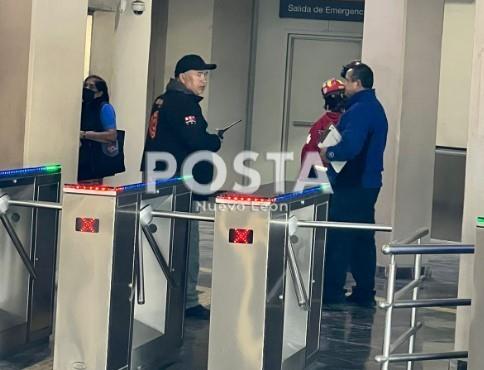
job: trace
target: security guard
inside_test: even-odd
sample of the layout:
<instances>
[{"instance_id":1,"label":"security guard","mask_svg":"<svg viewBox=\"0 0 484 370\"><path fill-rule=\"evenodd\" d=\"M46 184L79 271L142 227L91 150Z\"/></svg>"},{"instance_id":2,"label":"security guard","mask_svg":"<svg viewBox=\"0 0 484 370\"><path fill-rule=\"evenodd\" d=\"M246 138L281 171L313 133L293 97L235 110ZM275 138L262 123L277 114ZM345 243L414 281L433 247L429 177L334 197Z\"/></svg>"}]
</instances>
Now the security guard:
<instances>
[{"instance_id":1,"label":"security guard","mask_svg":"<svg viewBox=\"0 0 484 370\"><path fill-rule=\"evenodd\" d=\"M178 174L184 161L189 155L197 151L205 150L216 152L220 149L221 141L218 136L207 132L207 123L202 113L199 103L203 99L202 95L207 85L207 72L216 68L216 64L206 64L199 55L186 55L179 60L175 69L175 78L170 80L167 85L165 93L156 99L153 107L147 134L141 169L145 172L145 153L150 152L169 152L176 158ZM211 182L213 175L213 166L206 162L200 162L195 166L193 175L196 181L203 184ZM163 170L162 164L158 164L155 170Z\"/></svg>"},{"instance_id":2,"label":"security guard","mask_svg":"<svg viewBox=\"0 0 484 370\"><path fill-rule=\"evenodd\" d=\"M200 56L191 54L183 57L177 62L175 69L175 77L169 81L165 93L156 99L152 110L143 154L142 171L153 170L145 168L145 157L147 152L169 152L175 157L177 164L177 174L180 174L182 165L186 158L193 153L201 150L216 152L221 148L221 140L218 135L207 133L207 123L203 115L199 104L207 84L208 71L216 68L216 64L207 64ZM196 289L199 271L199 237L198 222L192 221L190 225L190 239L186 304L186 316L203 319L209 319L209 310L199 304L198 295ZM213 177L213 167L209 162L203 161L196 164L193 170L194 180L202 184L207 184L211 182ZM206 200L206 196L193 193L194 207L198 206L197 201ZM163 163L157 163L155 170L164 170Z\"/></svg>"}]
</instances>

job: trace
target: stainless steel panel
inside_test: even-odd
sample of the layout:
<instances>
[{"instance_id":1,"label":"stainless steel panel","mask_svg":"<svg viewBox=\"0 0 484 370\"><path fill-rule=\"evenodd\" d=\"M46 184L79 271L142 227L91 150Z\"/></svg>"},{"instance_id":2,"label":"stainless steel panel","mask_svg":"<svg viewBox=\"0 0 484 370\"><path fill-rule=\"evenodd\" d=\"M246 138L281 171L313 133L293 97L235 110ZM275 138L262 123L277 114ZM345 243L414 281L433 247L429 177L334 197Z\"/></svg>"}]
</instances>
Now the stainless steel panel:
<instances>
[{"instance_id":1,"label":"stainless steel panel","mask_svg":"<svg viewBox=\"0 0 484 370\"><path fill-rule=\"evenodd\" d=\"M214 228L214 241L212 283L212 294L208 370L224 370L228 368L240 370L253 370L262 369L264 334L266 306L266 281L268 250L269 226L269 212L260 211L254 212L250 206L238 205L235 210L229 210L227 206L219 204L216 209L216 218ZM244 228L253 230L253 244L230 244L228 232L230 228Z\"/></svg>"},{"instance_id":2,"label":"stainless steel panel","mask_svg":"<svg viewBox=\"0 0 484 370\"><path fill-rule=\"evenodd\" d=\"M465 180L466 158L465 150L448 148L444 150L440 148L436 149L434 172L434 190L433 197L431 237L435 239L454 241L460 242L462 223Z\"/></svg>"},{"instance_id":3,"label":"stainless steel panel","mask_svg":"<svg viewBox=\"0 0 484 370\"><path fill-rule=\"evenodd\" d=\"M145 292L145 304L139 305L136 300L134 312L135 325L134 329L133 349L148 342L165 333L166 319L167 293L167 281L144 235L142 239L143 251L144 272ZM154 230L153 235L166 261L171 261L170 250L171 219L159 218L154 218L151 227ZM158 198L153 198L149 200L145 200L141 202L141 207L149 203L155 210L172 211L173 196L165 196ZM147 327L153 329L147 331Z\"/></svg>"},{"instance_id":4,"label":"stainless steel panel","mask_svg":"<svg viewBox=\"0 0 484 370\"><path fill-rule=\"evenodd\" d=\"M34 212L34 227L33 229L34 241L32 246L34 266L38 276L36 280L32 282L32 291L30 315L29 330L29 339L33 341L40 338L49 336L53 325L54 285L58 235L59 211L52 209L36 209ZM59 183L38 185L37 192L37 199L41 199L45 201L58 202L59 198Z\"/></svg>"},{"instance_id":5,"label":"stainless steel panel","mask_svg":"<svg viewBox=\"0 0 484 370\"><path fill-rule=\"evenodd\" d=\"M159 322L164 322L163 333L137 320L133 321L133 346L131 354L131 369L156 370L174 362L178 355L178 348L182 345L185 301L185 285L186 277L188 221L177 219L169 221L165 219L161 223L155 220L157 227L155 234L160 249L171 269L171 277L174 282L174 286L168 286L154 306L158 309L162 309L164 313L164 318L157 317ZM157 203L156 208L169 210L171 206L173 211L186 212L190 210L190 194L182 184L174 188L167 188L161 189L158 195L162 200L153 199L153 195L143 194L142 199ZM157 280L161 275L166 285L161 268L157 265L153 272ZM154 257L151 250L145 254L144 259ZM146 298L152 294L146 291ZM147 338L153 338L149 343ZM171 228L166 227L170 222ZM137 344L145 341L143 345ZM151 320L156 320L154 315ZM158 297L161 292L157 292Z\"/></svg>"},{"instance_id":6,"label":"stainless steel panel","mask_svg":"<svg viewBox=\"0 0 484 370\"><path fill-rule=\"evenodd\" d=\"M285 297L284 320L283 353L282 359L284 361L302 349L306 347L306 337L309 312L301 309L298 304L294 284L288 271L285 279ZM310 292L311 284L311 275L313 248L314 244L313 241L314 229L308 228L309 229L298 228L293 246L297 263L301 273L302 279L306 292ZM315 210L313 205L295 210L290 212L290 216L295 216L299 219L304 220L313 220Z\"/></svg>"},{"instance_id":7,"label":"stainless steel panel","mask_svg":"<svg viewBox=\"0 0 484 370\"><path fill-rule=\"evenodd\" d=\"M133 282L136 228L139 202L136 194L129 194L125 196L118 197L115 218L113 255L109 315L108 349L107 364L106 370L115 370L127 368L130 362L132 325L133 315L133 297L134 293Z\"/></svg>"},{"instance_id":8,"label":"stainless steel panel","mask_svg":"<svg viewBox=\"0 0 484 370\"><path fill-rule=\"evenodd\" d=\"M36 281L30 279L25 266L4 230L0 225L0 357L18 352L34 341L47 340L51 334L52 322L55 258L57 226L56 211L52 214L40 212L28 207L11 205L7 217L20 240L27 255L35 269ZM32 175L21 174L17 177L4 178L0 179L0 188L9 194L12 199L20 202L47 201L58 202L58 189L60 181L60 173Z\"/></svg>"},{"instance_id":9,"label":"stainless steel panel","mask_svg":"<svg viewBox=\"0 0 484 370\"><path fill-rule=\"evenodd\" d=\"M63 202L64 209L62 216L59 254L59 277L56 326L55 334L54 365L55 370L71 370L74 363L84 363L87 370L98 370L106 368L108 348L108 332L113 254L114 217L115 211L116 197L100 196L64 193ZM99 233L83 233L75 231L75 225L76 217L90 217L99 219Z\"/></svg>"},{"instance_id":10,"label":"stainless steel panel","mask_svg":"<svg viewBox=\"0 0 484 370\"><path fill-rule=\"evenodd\" d=\"M317 228L314 233L313 259L312 278L313 282L311 286L310 298L311 302L311 309L309 315L306 348L306 362L309 363L315 359L319 350L321 319L321 314L323 294L323 276L325 256L326 234L326 229ZM327 220L329 207L328 196L324 196L318 200L318 204L316 210L315 220L319 221L323 221Z\"/></svg>"},{"instance_id":11,"label":"stainless steel panel","mask_svg":"<svg viewBox=\"0 0 484 370\"><path fill-rule=\"evenodd\" d=\"M27 323L28 315L29 275L9 236L1 224L0 226L0 309L9 314L20 319ZM27 208L17 207L10 207L7 216L11 222L28 255L31 253L31 244L32 210ZM34 186L32 185L21 186L8 189L9 196L13 199L28 199L32 200L34 196Z\"/></svg>"},{"instance_id":12,"label":"stainless steel panel","mask_svg":"<svg viewBox=\"0 0 484 370\"><path fill-rule=\"evenodd\" d=\"M284 212L278 211L271 212L271 219L268 243L267 281L266 288L267 295L266 302L266 307L263 350L263 370L280 370L282 362L282 353L284 329L284 310L285 278L287 261L285 243L286 243L287 223L274 223L273 220L283 221L287 221L288 209L288 208Z\"/></svg>"},{"instance_id":13,"label":"stainless steel panel","mask_svg":"<svg viewBox=\"0 0 484 370\"><path fill-rule=\"evenodd\" d=\"M303 348L284 361L281 368L283 370L288 370L303 369L305 368L306 358L306 352L304 348Z\"/></svg>"}]
</instances>

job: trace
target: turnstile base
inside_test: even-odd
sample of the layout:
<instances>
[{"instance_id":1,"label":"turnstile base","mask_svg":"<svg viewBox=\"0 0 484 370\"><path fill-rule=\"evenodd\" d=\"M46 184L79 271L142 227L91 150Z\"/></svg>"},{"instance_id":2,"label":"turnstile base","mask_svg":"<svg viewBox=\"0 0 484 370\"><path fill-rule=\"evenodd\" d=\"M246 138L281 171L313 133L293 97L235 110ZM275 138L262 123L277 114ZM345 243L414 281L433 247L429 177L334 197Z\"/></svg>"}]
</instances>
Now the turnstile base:
<instances>
[{"instance_id":1,"label":"turnstile base","mask_svg":"<svg viewBox=\"0 0 484 370\"><path fill-rule=\"evenodd\" d=\"M20 316L14 315L6 311L0 309L0 333L6 330L22 325L26 325L26 322Z\"/></svg>"},{"instance_id":2,"label":"turnstile base","mask_svg":"<svg viewBox=\"0 0 484 370\"><path fill-rule=\"evenodd\" d=\"M166 338L160 338L163 334L159 331L135 319L133 326L133 346L131 362L131 369L153 370L157 370L166 366L174 363L178 360L179 354L176 349L178 348L176 343L161 343L165 342ZM182 346L180 342L178 346Z\"/></svg>"},{"instance_id":3,"label":"turnstile base","mask_svg":"<svg viewBox=\"0 0 484 370\"><path fill-rule=\"evenodd\" d=\"M299 351L290 357L283 361L282 368L282 370L304 369L306 364L306 349L304 349Z\"/></svg>"},{"instance_id":4,"label":"turnstile base","mask_svg":"<svg viewBox=\"0 0 484 370\"><path fill-rule=\"evenodd\" d=\"M141 346L159 337L162 333L155 329L135 319L133 327L133 349L136 350Z\"/></svg>"},{"instance_id":5,"label":"turnstile base","mask_svg":"<svg viewBox=\"0 0 484 370\"><path fill-rule=\"evenodd\" d=\"M466 360L451 360L449 363L449 370L467 370L468 366L468 361Z\"/></svg>"},{"instance_id":6,"label":"turnstile base","mask_svg":"<svg viewBox=\"0 0 484 370\"><path fill-rule=\"evenodd\" d=\"M0 359L21 349L25 345L27 333L27 323L20 317L12 314L3 310L0 310Z\"/></svg>"}]
</instances>

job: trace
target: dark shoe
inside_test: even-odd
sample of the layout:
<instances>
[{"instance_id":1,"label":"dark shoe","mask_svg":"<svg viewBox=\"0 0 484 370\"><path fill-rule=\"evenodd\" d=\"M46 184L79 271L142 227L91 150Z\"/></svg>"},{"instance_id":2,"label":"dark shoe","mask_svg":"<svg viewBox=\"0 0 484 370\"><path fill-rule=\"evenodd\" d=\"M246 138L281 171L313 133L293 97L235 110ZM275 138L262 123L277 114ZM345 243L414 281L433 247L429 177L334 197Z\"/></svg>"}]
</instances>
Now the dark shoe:
<instances>
[{"instance_id":1,"label":"dark shoe","mask_svg":"<svg viewBox=\"0 0 484 370\"><path fill-rule=\"evenodd\" d=\"M346 302L349 304L355 305L367 308L373 308L376 306L375 293L374 291L370 292L366 292L364 293L356 289L353 289L352 293L348 296L346 298Z\"/></svg>"},{"instance_id":2,"label":"dark shoe","mask_svg":"<svg viewBox=\"0 0 484 370\"><path fill-rule=\"evenodd\" d=\"M204 320L209 320L210 318L210 310L201 305L197 305L197 306L192 307L185 310L185 317L190 317L195 319Z\"/></svg>"}]
</instances>

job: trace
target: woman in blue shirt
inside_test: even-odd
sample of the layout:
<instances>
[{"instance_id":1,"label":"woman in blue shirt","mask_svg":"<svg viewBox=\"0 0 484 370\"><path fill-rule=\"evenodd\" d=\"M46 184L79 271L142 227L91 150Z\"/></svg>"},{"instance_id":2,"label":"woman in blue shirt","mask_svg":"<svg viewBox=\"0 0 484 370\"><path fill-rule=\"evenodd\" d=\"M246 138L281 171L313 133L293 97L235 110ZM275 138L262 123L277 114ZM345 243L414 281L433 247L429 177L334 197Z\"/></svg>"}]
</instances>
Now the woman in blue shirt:
<instances>
[{"instance_id":1,"label":"woman in blue shirt","mask_svg":"<svg viewBox=\"0 0 484 370\"><path fill-rule=\"evenodd\" d=\"M80 144L78 174L78 181L83 183L102 184L104 177L114 175L114 172L102 165L102 156L110 154L105 152L113 151L117 150L116 142L117 138L116 123L116 118L114 108L109 102L109 94L106 82L100 76L92 75L85 78L83 89L83 98L81 118Z\"/></svg>"}]
</instances>

